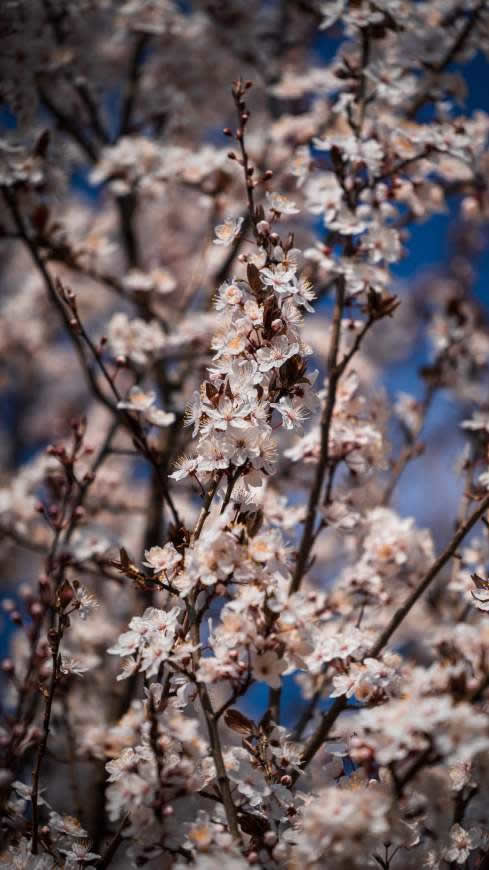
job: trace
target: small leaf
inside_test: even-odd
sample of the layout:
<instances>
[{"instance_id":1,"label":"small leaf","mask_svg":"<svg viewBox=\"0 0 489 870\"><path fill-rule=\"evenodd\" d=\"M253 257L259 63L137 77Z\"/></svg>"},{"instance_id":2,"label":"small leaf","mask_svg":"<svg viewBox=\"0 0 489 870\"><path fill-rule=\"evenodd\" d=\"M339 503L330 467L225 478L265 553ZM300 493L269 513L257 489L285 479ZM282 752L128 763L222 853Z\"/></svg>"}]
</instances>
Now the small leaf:
<instances>
[{"instance_id":1,"label":"small leaf","mask_svg":"<svg viewBox=\"0 0 489 870\"><path fill-rule=\"evenodd\" d=\"M472 573L471 578L474 583L478 589L483 589L489 591L489 580L482 578L476 573Z\"/></svg>"},{"instance_id":2,"label":"small leaf","mask_svg":"<svg viewBox=\"0 0 489 870\"><path fill-rule=\"evenodd\" d=\"M250 736L256 733L256 729L254 723L243 714L236 709L228 709L224 715L224 719L227 726L231 729L244 736Z\"/></svg>"},{"instance_id":3,"label":"small leaf","mask_svg":"<svg viewBox=\"0 0 489 870\"><path fill-rule=\"evenodd\" d=\"M264 304L263 319L264 330L266 335L272 334L272 322L281 315L277 305L276 300L274 295L270 295L266 300Z\"/></svg>"},{"instance_id":4,"label":"small leaf","mask_svg":"<svg viewBox=\"0 0 489 870\"><path fill-rule=\"evenodd\" d=\"M119 553L120 551L120 565L123 570L127 570L130 566L131 564L127 551L122 547L121 546Z\"/></svg>"},{"instance_id":5,"label":"small leaf","mask_svg":"<svg viewBox=\"0 0 489 870\"><path fill-rule=\"evenodd\" d=\"M40 135L35 145L34 150L34 155L42 158L46 157L47 151L49 145L50 137L50 131L46 128Z\"/></svg>"},{"instance_id":6,"label":"small leaf","mask_svg":"<svg viewBox=\"0 0 489 870\"><path fill-rule=\"evenodd\" d=\"M268 821L263 817L241 810L238 814L239 822L240 826L244 833L248 834L251 836L263 836L270 828Z\"/></svg>"},{"instance_id":7,"label":"small leaf","mask_svg":"<svg viewBox=\"0 0 489 870\"><path fill-rule=\"evenodd\" d=\"M258 296L262 293L263 289L258 268L255 264L249 263L247 266L247 276L248 282L253 293Z\"/></svg>"}]
</instances>

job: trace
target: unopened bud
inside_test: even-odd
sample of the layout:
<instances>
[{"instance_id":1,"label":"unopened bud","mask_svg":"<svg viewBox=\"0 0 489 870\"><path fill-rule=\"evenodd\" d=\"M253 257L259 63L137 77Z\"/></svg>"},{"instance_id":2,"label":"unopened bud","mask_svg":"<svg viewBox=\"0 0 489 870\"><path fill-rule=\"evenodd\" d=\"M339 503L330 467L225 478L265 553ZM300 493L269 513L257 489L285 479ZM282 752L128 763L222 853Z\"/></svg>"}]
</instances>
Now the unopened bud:
<instances>
[{"instance_id":1,"label":"unopened bud","mask_svg":"<svg viewBox=\"0 0 489 870\"><path fill-rule=\"evenodd\" d=\"M476 198L471 196L463 198L462 205L462 212L465 219L468 220L474 219L480 215L479 205Z\"/></svg>"},{"instance_id":2,"label":"unopened bud","mask_svg":"<svg viewBox=\"0 0 489 870\"><path fill-rule=\"evenodd\" d=\"M273 847L276 845L277 841L277 836L275 832L270 830L266 832L264 836L264 840L265 844L269 847Z\"/></svg>"},{"instance_id":3,"label":"unopened bud","mask_svg":"<svg viewBox=\"0 0 489 870\"><path fill-rule=\"evenodd\" d=\"M46 600L46 597L49 597L51 592L51 583L49 579L46 575L41 575L38 582L39 586L39 592L41 596L42 600Z\"/></svg>"},{"instance_id":4,"label":"unopened bud","mask_svg":"<svg viewBox=\"0 0 489 870\"><path fill-rule=\"evenodd\" d=\"M41 683L47 681L51 676L52 672L50 664L46 662L38 669L39 680Z\"/></svg>"},{"instance_id":5,"label":"unopened bud","mask_svg":"<svg viewBox=\"0 0 489 870\"><path fill-rule=\"evenodd\" d=\"M36 621L42 617L43 612L43 608L40 602L35 601L31 604L30 609L30 614L32 618Z\"/></svg>"},{"instance_id":6,"label":"unopened bud","mask_svg":"<svg viewBox=\"0 0 489 870\"><path fill-rule=\"evenodd\" d=\"M58 590L57 595L57 601L59 606L63 609L70 605L74 598L75 594L72 586L68 581L64 581L61 586Z\"/></svg>"},{"instance_id":7,"label":"unopened bud","mask_svg":"<svg viewBox=\"0 0 489 870\"><path fill-rule=\"evenodd\" d=\"M31 588L27 583L22 583L19 589L19 595L26 604L28 604L34 600L33 592Z\"/></svg>"}]
</instances>

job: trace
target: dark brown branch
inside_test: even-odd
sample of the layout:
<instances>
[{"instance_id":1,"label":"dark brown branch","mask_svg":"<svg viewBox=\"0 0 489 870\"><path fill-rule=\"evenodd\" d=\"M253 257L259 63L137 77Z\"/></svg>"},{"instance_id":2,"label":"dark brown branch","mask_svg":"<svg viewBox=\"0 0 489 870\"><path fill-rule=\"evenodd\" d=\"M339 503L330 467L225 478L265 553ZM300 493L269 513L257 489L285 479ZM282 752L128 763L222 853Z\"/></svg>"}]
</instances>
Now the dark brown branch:
<instances>
[{"instance_id":1,"label":"dark brown branch","mask_svg":"<svg viewBox=\"0 0 489 870\"><path fill-rule=\"evenodd\" d=\"M410 462L422 454L424 446L420 443L417 440L424 426L429 409L436 391L436 385L430 384L427 388L425 396L421 404L419 424L414 432L409 433L408 444L404 447L392 468L391 475L382 495L381 500L381 505L388 505L395 489L405 469Z\"/></svg>"},{"instance_id":2,"label":"dark brown branch","mask_svg":"<svg viewBox=\"0 0 489 870\"><path fill-rule=\"evenodd\" d=\"M224 808L230 832L233 838L239 845L242 841L239 829L237 813L232 796L230 782L226 772L220 740L217 719L205 684L200 681L197 685L199 697L207 726L211 750L216 770L216 777Z\"/></svg>"},{"instance_id":3,"label":"dark brown branch","mask_svg":"<svg viewBox=\"0 0 489 870\"><path fill-rule=\"evenodd\" d=\"M136 100L142 65L143 57L149 41L149 34L143 33L136 35L133 49L130 60L126 86L121 114L120 127L120 136L124 136L130 132L133 111Z\"/></svg>"},{"instance_id":4,"label":"dark brown branch","mask_svg":"<svg viewBox=\"0 0 489 870\"><path fill-rule=\"evenodd\" d=\"M46 751L49 734L52 708L59 670L60 661L59 658L59 652L63 631L63 619L60 614L58 628L54 633L54 637L52 641L52 673L44 713L42 736L38 750L32 778L32 814L33 818L32 829L32 837L31 850L32 854L38 854L39 826L39 814L38 803L40 776L43 761Z\"/></svg>"},{"instance_id":5,"label":"dark brown branch","mask_svg":"<svg viewBox=\"0 0 489 870\"><path fill-rule=\"evenodd\" d=\"M210 486L207 492L197 523L193 536L194 541L198 540L205 522L207 518L215 495L222 476L222 472L217 474L216 478Z\"/></svg>"},{"instance_id":6,"label":"dark brown branch","mask_svg":"<svg viewBox=\"0 0 489 870\"><path fill-rule=\"evenodd\" d=\"M233 83L233 87L232 92L236 107L238 118L238 128L236 132L235 137L239 145L241 156L240 162L243 168L244 180L246 191L250 224L257 243L261 243L260 235L257 229L257 214L254 199L254 192L255 182L253 179L254 168L251 166L245 142L245 129L249 116L243 99L247 89L251 83L243 83L240 79Z\"/></svg>"},{"instance_id":7,"label":"dark brown branch","mask_svg":"<svg viewBox=\"0 0 489 870\"><path fill-rule=\"evenodd\" d=\"M314 481L310 493L303 533L297 557L295 569L290 586L290 594L295 593L299 588L306 570L314 537L314 528L316 517L316 512L321 495L325 474L329 460L329 436L336 398L338 382L344 367L340 370L337 365L340 339L341 325L345 301L345 285L343 280L339 280L337 284L337 292L335 308L333 318L331 345L328 360L329 379L326 400L321 422L321 444L319 460L316 469Z\"/></svg>"},{"instance_id":8,"label":"dark brown branch","mask_svg":"<svg viewBox=\"0 0 489 870\"><path fill-rule=\"evenodd\" d=\"M128 815L123 817L118 828L108 846L106 850L97 864L97 870L106 870L112 861L120 845L124 828L128 821Z\"/></svg>"},{"instance_id":9,"label":"dark brown branch","mask_svg":"<svg viewBox=\"0 0 489 870\"><path fill-rule=\"evenodd\" d=\"M47 91L39 81L38 88L40 98L50 113L56 120L60 128L64 129L78 145L90 162L96 163L98 158L97 150L85 133L71 117L63 112L53 101Z\"/></svg>"}]
</instances>

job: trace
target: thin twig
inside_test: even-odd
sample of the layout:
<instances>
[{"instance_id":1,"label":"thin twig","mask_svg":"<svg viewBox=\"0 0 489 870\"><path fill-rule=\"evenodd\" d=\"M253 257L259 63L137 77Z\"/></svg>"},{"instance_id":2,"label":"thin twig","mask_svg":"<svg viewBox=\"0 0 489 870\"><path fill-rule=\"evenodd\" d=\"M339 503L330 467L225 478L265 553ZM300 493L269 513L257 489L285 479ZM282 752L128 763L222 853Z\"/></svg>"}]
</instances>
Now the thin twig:
<instances>
[{"instance_id":1,"label":"thin twig","mask_svg":"<svg viewBox=\"0 0 489 870\"><path fill-rule=\"evenodd\" d=\"M202 682L198 682L197 685L200 702L206 720L211 750L216 770L216 778L222 798L224 808L230 832L234 840L241 844L242 840L239 829L237 813L232 796L230 782L226 772L220 740L217 721L206 685Z\"/></svg>"},{"instance_id":2,"label":"thin twig","mask_svg":"<svg viewBox=\"0 0 489 870\"><path fill-rule=\"evenodd\" d=\"M97 150L85 134L83 130L70 116L66 114L54 103L49 94L47 89L43 87L39 78L38 85L39 95L42 101L50 113L56 120L59 126L67 132L80 148L90 162L96 163L98 158Z\"/></svg>"},{"instance_id":3,"label":"thin twig","mask_svg":"<svg viewBox=\"0 0 489 870\"><path fill-rule=\"evenodd\" d=\"M59 670L59 652L63 631L63 617L59 614L59 623L52 644L52 673L44 713L42 736L38 750L32 778L32 837L31 850L32 854L38 854L39 824L39 811L38 807L39 787L41 770L43 761L46 751L49 734L53 701Z\"/></svg>"},{"instance_id":4,"label":"thin twig","mask_svg":"<svg viewBox=\"0 0 489 870\"><path fill-rule=\"evenodd\" d=\"M295 569L290 586L290 594L295 593L299 588L306 570L314 535L314 529L317 508L320 498L325 475L329 460L329 435L335 405L338 382L341 373L337 367L342 317L345 303L345 285L343 280L338 280L337 285L337 291L335 308L333 317L332 336L328 362L329 377L327 395L321 422L321 443L319 460L316 469L314 481L310 493L303 533L297 557Z\"/></svg>"},{"instance_id":5,"label":"thin twig","mask_svg":"<svg viewBox=\"0 0 489 870\"><path fill-rule=\"evenodd\" d=\"M381 504L385 506L389 504L395 489L407 465L414 459L422 454L424 447L417 441L425 424L427 415L436 391L436 386L430 383L427 388L425 396L421 404L419 422L414 432L410 433L410 442L404 448L392 468L391 475L381 497Z\"/></svg>"},{"instance_id":6,"label":"thin twig","mask_svg":"<svg viewBox=\"0 0 489 870\"><path fill-rule=\"evenodd\" d=\"M126 826L128 819L128 815L125 815L121 821L119 826L103 855L97 864L97 870L105 870L109 866L117 851L121 842L124 828Z\"/></svg>"},{"instance_id":7,"label":"thin twig","mask_svg":"<svg viewBox=\"0 0 489 870\"><path fill-rule=\"evenodd\" d=\"M135 103L140 79L141 69L144 54L150 38L148 33L136 34L132 53L130 59L127 79L121 114L120 127L120 136L125 136L130 132L133 110Z\"/></svg>"},{"instance_id":8,"label":"thin twig","mask_svg":"<svg viewBox=\"0 0 489 870\"><path fill-rule=\"evenodd\" d=\"M193 536L194 541L198 540L202 531L205 522L210 511L211 505L222 477L222 473L219 473L209 488L206 495L197 523Z\"/></svg>"},{"instance_id":9,"label":"thin twig","mask_svg":"<svg viewBox=\"0 0 489 870\"><path fill-rule=\"evenodd\" d=\"M245 142L245 129L248 118L249 117L243 100L246 90L246 86L239 80L234 83L232 92L236 107L238 118L238 129L236 132L236 140L238 141L241 154L241 164L243 168L244 177L248 206L248 213L251 226L254 235L257 242L261 239L257 229L257 221L256 210L254 200L254 189L255 183L252 177L253 173L253 169L250 164L247 150Z\"/></svg>"}]
</instances>

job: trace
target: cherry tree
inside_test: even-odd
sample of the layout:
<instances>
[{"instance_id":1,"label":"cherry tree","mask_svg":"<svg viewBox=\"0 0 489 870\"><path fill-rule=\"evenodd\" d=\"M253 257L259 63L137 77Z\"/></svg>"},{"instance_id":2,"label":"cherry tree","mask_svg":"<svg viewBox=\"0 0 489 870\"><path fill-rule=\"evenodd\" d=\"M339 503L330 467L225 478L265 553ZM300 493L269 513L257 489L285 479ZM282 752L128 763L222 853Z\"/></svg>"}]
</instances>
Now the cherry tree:
<instances>
[{"instance_id":1,"label":"cherry tree","mask_svg":"<svg viewBox=\"0 0 489 870\"><path fill-rule=\"evenodd\" d=\"M114 867L224 868L483 868L489 866L488 778L489 752L489 320L475 293L475 261L484 243L488 220L489 114L465 109L471 85L465 66L489 53L489 8L485 0L229 0L225 3L169 0L7 0L0 10L3 137L0 141L2 296L0 303L3 427L0 529L4 585L3 715L0 730L1 867L37 870ZM451 245L448 261L413 281L401 281L395 265L412 253L414 234L444 213L450 215ZM390 372L412 355L420 368L410 393L387 389ZM422 517L405 510L398 493L408 479L425 504ZM460 451L455 466L445 449L449 441Z\"/></svg>"}]
</instances>

